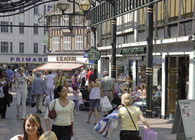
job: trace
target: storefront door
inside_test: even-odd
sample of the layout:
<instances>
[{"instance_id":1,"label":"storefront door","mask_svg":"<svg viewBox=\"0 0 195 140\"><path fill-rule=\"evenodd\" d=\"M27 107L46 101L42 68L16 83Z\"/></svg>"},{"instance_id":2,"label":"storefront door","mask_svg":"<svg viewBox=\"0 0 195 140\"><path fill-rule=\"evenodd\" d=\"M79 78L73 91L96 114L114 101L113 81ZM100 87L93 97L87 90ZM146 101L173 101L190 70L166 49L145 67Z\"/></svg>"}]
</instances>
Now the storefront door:
<instances>
[{"instance_id":1,"label":"storefront door","mask_svg":"<svg viewBox=\"0 0 195 140\"><path fill-rule=\"evenodd\" d=\"M166 82L167 87L166 94L166 103L167 107L166 115L170 117L170 116L174 116L176 105L177 100L184 99L186 99L188 95L188 86L189 68L189 56L167 56L167 63L166 78L167 84Z\"/></svg>"}]
</instances>

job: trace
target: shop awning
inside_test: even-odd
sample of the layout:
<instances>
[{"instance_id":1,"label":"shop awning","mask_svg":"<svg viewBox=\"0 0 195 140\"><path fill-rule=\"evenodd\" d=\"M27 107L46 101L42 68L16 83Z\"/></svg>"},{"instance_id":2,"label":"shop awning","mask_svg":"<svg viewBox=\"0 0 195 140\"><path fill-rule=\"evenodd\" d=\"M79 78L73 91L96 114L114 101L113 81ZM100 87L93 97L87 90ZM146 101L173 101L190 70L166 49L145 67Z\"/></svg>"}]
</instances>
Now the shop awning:
<instances>
[{"instance_id":1,"label":"shop awning","mask_svg":"<svg viewBox=\"0 0 195 140\"><path fill-rule=\"evenodd\" d=\"M50 70L54 70L61 69L63 71L71 71L75 69L79 68L83 66L83 64L75 63L54 63L56 62L52 63L51 62L44 64L34 69L34 70L39 71Z\"/></svg>"}]
</instances>

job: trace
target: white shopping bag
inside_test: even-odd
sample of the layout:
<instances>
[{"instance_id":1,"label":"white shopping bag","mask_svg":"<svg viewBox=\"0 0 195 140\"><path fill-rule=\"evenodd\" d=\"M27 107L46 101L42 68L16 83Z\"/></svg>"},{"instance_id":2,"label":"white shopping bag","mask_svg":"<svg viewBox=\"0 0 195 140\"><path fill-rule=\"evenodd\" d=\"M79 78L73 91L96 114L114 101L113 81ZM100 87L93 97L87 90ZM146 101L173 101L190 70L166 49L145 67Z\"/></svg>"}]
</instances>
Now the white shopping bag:
<instances>
[{"instance_id":1,"label":"white shopping bag","mask_svg":"<svg viewBox=\"0 0 195 140\"><path fill-rule=\"evenodd\" d=\"M50 104L51 100L50 96L46 96L43 104L46 106L48 106Z\"/></svg>"},{"instance_id":2,"label":"white shopping bag","mask_svg":"<svg viewBox=\"0 0 195 140\"><path fill-rule=\"evenodd\" d=\"M103 112L109 111L113 109L113 108L107 96L103 97L105 98L101 98L100 103L102 113Z\"/></svg>"}]
</instances>

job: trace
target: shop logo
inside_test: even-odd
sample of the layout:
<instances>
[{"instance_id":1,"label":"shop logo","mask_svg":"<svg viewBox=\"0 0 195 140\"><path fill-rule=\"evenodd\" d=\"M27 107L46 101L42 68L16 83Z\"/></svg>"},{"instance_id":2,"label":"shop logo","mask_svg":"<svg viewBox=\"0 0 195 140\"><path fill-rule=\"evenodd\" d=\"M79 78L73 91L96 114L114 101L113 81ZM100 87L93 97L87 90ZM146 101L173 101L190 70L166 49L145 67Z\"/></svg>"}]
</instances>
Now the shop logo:
<instances>
[{"instance_id":1,"label":"shop logo","mask_svg":"<svg viewBox=\"0 0 195 140\"><path fill-rule=\"evenodd\" d=\"M95 48L90 48L88 52L88 56L89 60L96 61L100 59L101 55L101 54L99 50Z\"/></svg>"}]
</instances>

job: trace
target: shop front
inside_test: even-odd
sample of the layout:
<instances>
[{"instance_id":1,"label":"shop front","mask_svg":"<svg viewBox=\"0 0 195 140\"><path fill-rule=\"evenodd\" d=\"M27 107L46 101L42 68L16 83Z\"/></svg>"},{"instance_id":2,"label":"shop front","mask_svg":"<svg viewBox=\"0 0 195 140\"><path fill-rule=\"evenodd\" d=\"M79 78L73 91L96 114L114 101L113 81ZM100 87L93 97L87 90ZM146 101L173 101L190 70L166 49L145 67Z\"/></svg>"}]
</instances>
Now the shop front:
<instances>
[{"instance_id":1,"label":"shop front","mask_svg":"<svg viewBox=\"0 0 195 140\"><path fill-rule=\"evenodd\" d=\"M0 56L0 65L1 65L0 67L6 69L8 65L12 65L11 66L16 68L21 66L25 68L27 71L28 69L28 71L33 69L41 65L42 64L46 63L48 61L47 56L39 55L21 55L23 54L18 55L14 54L10 55L6 55L2 54Z\"/></svg>"}]
</instances>

